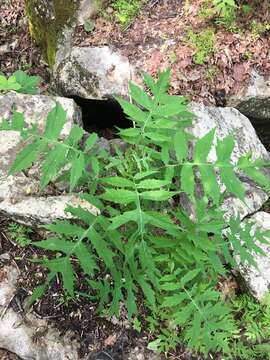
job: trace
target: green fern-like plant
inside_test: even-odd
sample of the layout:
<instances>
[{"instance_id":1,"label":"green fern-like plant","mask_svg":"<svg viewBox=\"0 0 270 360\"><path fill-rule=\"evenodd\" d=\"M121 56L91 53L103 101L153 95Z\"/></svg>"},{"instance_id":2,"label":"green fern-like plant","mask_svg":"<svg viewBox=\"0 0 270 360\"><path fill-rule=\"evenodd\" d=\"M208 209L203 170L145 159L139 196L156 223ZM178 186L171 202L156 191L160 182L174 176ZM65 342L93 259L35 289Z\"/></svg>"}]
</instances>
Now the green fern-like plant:
<instances>
[{"instance_id":1,"label":"green fern-like plant","mask_svg":"<svg viewBox=\"0 0 270 360\"><path fill-rule=\"evenodd\" d=\"M248 154L240 159L237 164L232 164L231 157L234 147L234 137L230 135L214 144L215 128L200 139L196 139L187 130L195 116L189 111L186 97L168 95L170 72L165 71L160 73L157 81L145 73L144 82L148 92L130 82L131 103L121 98L116 98L126 115L133 121L133 128L119 129L119 135L128 146L122 147L114 146L113 155L100 150L96 144L97 136L93 134L83 143L83 130L75 125L66 139L62 141L60 135L65 122L65 112L58 103L48 116L46 128L42 134L36 128L24 129L22 116L14 115L12 120L3 122L1 128L20 131L26 147L20 152L11 168L11 173L25 169L38 160L43 161L41 187L58 178L69 182L71 192L79 186L85 191L81 196L99 209L100 215L94 215L82 207L69 207L65 209L79 221L75 224L67 221L62 221L44 226L52 235L47 239L32 243L37 247L55 252L55 257L41 261L49 271L48 280L34 291L31 302L42 296L56 275L60 274L65 292L71 297L76 294L76 272L79 267L86 277L82 280L92 288L92 295L98 302L97 310L110 316L119 314L120 305L124 303L130 320L139 316L139 310L142 295L149 314L148 320L154 339L149 348L165 351L176 346L178 341L185 341L191 349L207 354L211 351L222 351L229 354L232 334L238 332L228 304L222 298L222 294L216 290L218 278L227 274L227 264L236 267L235 256L239 256L242 262L253 264L253 252L262 252L250 235L251 225L240 227L240 219L236 217L226 221L220 207L226 193L245 201L245 190L238 176L244 174L263 188L269 191L269 180L261 170L268 165L261 158L253 161ZM179 204L179 199L184 193L196 211L191 217ZM208 154L214 146L217 156L216 162L208 162ZM256 234L259 241L267 243L267 235L257 230ZM198 185L204 190L202 196L197 195ZM226 191L221 193L220 182L225 185ZM227 227L227 237L222 236L222 230Z\"/></svg>"},{"instance_id":2,"label":"green fern-like plant","mask_svg":"<svg viewBox=\"0 0 270 360\"><path fill-rule=\"evenodd\" d=\"M9 77L8 78L3 75L0 74L0 93L3 92L11 91L11 90L15 91L19 93L31 94L33 95L37 94L38 90L38 87L40 83L40 77L38 76L30 76L25 73L25 72L21 70L17 70L14 74Z\"/></svg>"}]
</instances>

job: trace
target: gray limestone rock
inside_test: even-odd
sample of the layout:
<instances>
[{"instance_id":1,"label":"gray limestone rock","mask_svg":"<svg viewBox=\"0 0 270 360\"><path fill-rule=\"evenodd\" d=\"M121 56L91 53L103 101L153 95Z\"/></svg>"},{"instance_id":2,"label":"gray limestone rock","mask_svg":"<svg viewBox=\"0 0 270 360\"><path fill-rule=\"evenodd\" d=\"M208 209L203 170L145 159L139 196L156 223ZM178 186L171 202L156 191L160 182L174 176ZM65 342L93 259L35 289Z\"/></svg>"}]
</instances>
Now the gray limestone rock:
<instances>
[{"instance_id":1,"label":"gray limestone rock","mask_svg":"<svg viewBox=\"0 0 270 360\"><path fill-rule=\"evenodd\" d=\"M270 284L270 245L262 244L257 241L257 245L266 253L266 257L258 254L254 254L254 259L257 264L257 268L251 265L246 266L240 265L240 273L247 287L251 293L257 300L261 301L265 300L269 296ZM258 212L250 217L249 221L254 221L256 227L261 228L263 232L266 231L270 231L270 214L265 212Z\"/></svg>"},{"instance_id":2,"label":"gray limestone rock","mask_svg":"<svg viewBox=\"0 0 270 360\"><path fill-rule=\"evenodd\" d=\"M17 282L19 275L18 269L13 266L5 266L0 269L0 347L9 351L17 355L23 360L79 360L78 350L79 346L75 340L71 340L69 333L62 336L44 320L38 318L31 313L25 314L16 313L9 304L16 294Z\"/></svg>"},{"instance_id":3,"label":"gray limestone rock","mask_svg":"<svg viewBox=\"0 0 270 360\"><path fill-rule=\"evenodd\" d=\"M64 212L67 204L73 204L79 201L81 205L96 213L96 208L92 207L89 203L83 202L74 196L70 195L62 195L59 188L59 196L51 196L47 189L41 193L39 189L40 169L40 163L34 164L34 167L28 171L22 171L12 175L8 175L9 170L11 165L15 159L18 152L23 146L18 132L14 131L0 131L0 155L1 159L0 168L0 212L6 216L11 217L15 220L26 224L33 225L44 223L50 223L58 219L68 218L70 216ZM81 123L80 112L73 100L62 98L52 98L45 96L38 96L9 93L0 97L0 105L3 118L9 118L13 107L24 114L26 125L36 124L40 130L44 130L47 115L51 109L55 106L55 101L60 102L67 113L67 122L61 134L63 139L68 135L71 128L74 123Z\"/></svg>"},{"instance_id":4,"label":"gray limestone rock","mask_svg":"<svg viewBox=\"0 0 270 360\"><path fill-rule=\"evenodd\" d=\"M210 131L211 129L216 128L215 145L217 138L221 139L232 133L235 139L235 147L231 159L232 163L236 163L239 158L247 153L251 153L253 159L262 158L270 162L270 157L267 151L260 141L253 127L248 118L243 115L237 110L233 108L225 108L207 107L203 105L193 103L190 109L196 116L191 127L187 130L192 134L200 138ZM267 199L269 195L247 178L242 176L241 179L247 192L245 204L231 196L226 198L223 207L226 212L226 216L229 217L233 214L239 213L242 219L247 215L259 210ZM209 154L208 160L212 162L216 160L216 154L213 146ZM185 206L187 205L184 200ZM270 180L270 172L269 177Z\"/></svg>"},{"instance_id":5,"label":"gray limestone rock","mask_svg":"<svg viewBox=\"0 0 270 360\"><path fill-rule=\"evenodd\" d=\"M260 75L254 70L251 75L250 84L239 93L231 97L228 101L228 105L236 108L251 120L258 133L264 138L267 136L268 141L270 137L270 77L266 78Z\"/></svg>"},{"instance_id":6,"label":"gray limestone rock","mask_svg":"<svg viewBox=\"0 0 270 360\"><path fill-rule=\"evenodd\" d=\"M54 84L59 93L65 96L77 96L88 99L97 99L110 98L116 95L126 96L128 93L128 82L131 77L131 68L127 58L107 47L74 47L67 54L65 58L61 57L57 62L54 68Z\"/></svg>"},{"instance_id":7,"label":"gray limestone rock","mask_svg":"<svg viewBox=\"0 0 270 360\"><path fill-rule=\"evenodd\" d=\"M99 211L96 207L74 195L61 195L57 196L26 196L19 198L11 203L8 199L0 202L0 213L5 216L13 219L17 222L27 225L31 225L50 224L58 220L70 219L73 217L68 213L64 211L68 205L76 207L79 206L93 214L98 216Z\"/></svg>"},{"instance_id":8,"label":"gray limestone rock","mask_svg":"<svg viewBox=\"0 0 270 360\"><path fill-rule=\"evenodd\" d=\"M70 130L72 125L76 123L82 125L81 117L81 113L79 108L72 99L65 98L61 97L51 97L43 95L34 95L22 94L14 92L10 92L0 96L0 105L1 111L0 120L4 118L10 118L13 109L24 114L25 121L26 125L36 124L41 131L43 130L46 123L45 120L48 114L52 109L58 101L62 105L67 114L67 121L64 128L62 132L63 138L68 134Z\"/></svg>"},{"instance_id":9,"label":"gray limestone rock","mask_svg":"<svg viewBox=\"0 0 270 360\"><path fill-rule=\"evenodd\" d=\"M154 351L149 351L141 347L138 346L133 349L127 354L125 356L126 359L129 360L161 360L165 358L163 356L153 352Z\"/></svg>"},{"instance_id":10,"label":"gray limestone rock","mask_svg":"<svg viewBox=\"0 0 270 360\"><path fill-rule=\"evenodd\" d=\"M79 25L83 25L85 21L96 16L98 11L99 11L106 2L109 2L106 0L80 0L80 3L77 16L77 24Z\"/></svg>"}]
</instances>

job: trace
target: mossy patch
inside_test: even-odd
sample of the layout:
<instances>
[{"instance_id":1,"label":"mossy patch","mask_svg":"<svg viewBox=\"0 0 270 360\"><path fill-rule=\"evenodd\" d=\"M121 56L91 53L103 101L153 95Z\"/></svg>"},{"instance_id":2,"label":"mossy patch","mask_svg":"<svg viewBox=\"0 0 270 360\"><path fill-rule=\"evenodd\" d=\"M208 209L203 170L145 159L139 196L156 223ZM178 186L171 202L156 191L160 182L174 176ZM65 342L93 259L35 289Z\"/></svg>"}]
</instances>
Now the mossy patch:
<instances>
[{"instance_id":1,"label":"mossy patch","mask_svg":"<svg viewBox=\"0 0 270 360\"><path fill-rule=\"evenodd\" d=\"M201 65L205 63L208 57L214 53L215 51L215 34L213 30L214 29L209 28L199 33L195 33L193 30L189 30L188 35L187 33L186 41L187 45L188 45L196 50L196 52L194 55L194 62L197 64Z\"/></svg>"},{"instance_id":2,"label":"mossy patch","mask_svg":"<svg viewBox=\"0 0 270 360\"><path fill-rule=\"evenodd\" d=\"M26 0L26 12L29 22L30 31L32 36L41 48L45 59L48 63L51 68L55 61L55 57L58 43L61 37L64 27L71 26L78 7L78 0Z\"/></svg>"}]
</instances>

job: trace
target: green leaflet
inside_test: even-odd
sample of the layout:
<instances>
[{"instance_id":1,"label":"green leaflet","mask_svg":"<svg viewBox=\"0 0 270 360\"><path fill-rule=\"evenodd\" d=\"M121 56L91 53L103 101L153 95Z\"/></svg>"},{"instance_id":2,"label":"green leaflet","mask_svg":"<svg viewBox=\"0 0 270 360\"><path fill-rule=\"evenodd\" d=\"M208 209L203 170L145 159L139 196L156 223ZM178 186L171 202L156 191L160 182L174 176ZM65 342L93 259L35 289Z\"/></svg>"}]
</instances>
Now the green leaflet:
<instances>
[{"instance_id":1,"label":"green leaflet","mask_svg":"<svg viewBox=\"0 0 270 360\"><path fill-rule=\"evenodd\" d=\"M0 76L0 91L8 91L13 90L18 91L21 87L21 86L17 81L14 75L9 77L8 80L5 76L1 75Z\"/></svg>"},{"instance_id":2,"label":"green leaflet","mask_svg":"<svg viewBox=\"0 0 270 360\"><path fill-rule=\"evenodd\" d=\"M148 113L143 111L139 108L131 103L118 97L116 97L116 99L122 108L125 114L129 116L129 118L139 124L143 124L146 120L148 116Z\"/></svg>"},{"instance_id":3,"label":"green leaflet","mask_svg":"<svg viewBox=\"0 0 270 360\"><path fill-rule=\"evenodd\" d=\"M147 191L140 193L140 198L148 200L157 201L163 201L168 200L178 193L179 192L175 192L164 190L161 190L157 191Z\"/></svg>"},{"instance_id":4,"label":"green leaflet","mask_svg":"<svg viewBox=\"0 0 270 360\"><path fill-rule=\"evenodd\" d=\"M38 247L49 250L56 251L60 251L66 254L67 254L72 251L74 247L74 243L71 242L66 240L63 240L59 238L51 238L46 240L40 241L35 243L35 246Z\"/></svg>"},{"instance_id":5,"label":"green leaflet","mask_svg":"<svg viewBox=\"0 0 270 360\"><path fill-rule=\"evenodd\" d=\"M99 256L105 263L108 268L112 269L113 267L113 259L115 255L110 249L107 244L96 231L95 229L91 227L88 232L87 235L93 246L97 252Z\"/></svg>"},{"instance_id":6,"label":"green leaflet","mask_svg":"<svg viewBox=\"0 0 270 360\"><path fill-rule=\"evenodd\" d=\"M18 113L14 113L12 120L11 126L6 129L11 130L20 130L21 134L25 141L29 142L17 155L15 160L10 170L10 175L29 167L38 160L39 155L43 154L43 164L40 184L42 189L46 187L51 180L58 176L60 171L67 164L71 165L67 172L69 177L71 191L76 187L84 174L86 165L84 153L78 149L80 141L83 135L83 130L76 125L71 130L64 142L58 140L66 120L66 113L60 104L56 102L56 105L48 114L45 130L43 134L39 134L38 129L33 127L26 130L22 129L23 123L23 117ZM98 174L99 170L99 163L95 156L92 156L91 163L94 174ZM96 136L91 137L91 146L88 144L88 152L95 142ZM4 123L5 128L8 124ZM92 149L93 152L97 151Z\"/></svg>"},{"instance_id":7,"label":"green leaflet","mask_svg":"<svg viewBox=\"0 0 270 360\"><path fill-rule=\"evenodd\" d=\"M22 170L25 169L29 168L37 159L40 153L47 147L47 143L44 141L39 141L37 140L23 148L23 149L17 156L10 169L9 174L13 174Z\"/></svg>"},{"instance_id":8,"label":"green leaflet","mask_svg":"<svg viewBox=\"0 0 270 360\"><path fill-rule=\"evenodd\" d=\"M45 225L42 227L52 232L59 233L57 234L62 234L68 237L81 237L85 230L81 227L75 224L71 224L70 222L66 221L60 221L53 224ZM79 217L77 213L76 215Z\"/></svg>"},{"instance_id":9,"label":"green leaflet","mask_svg":"<svg viewBox=\"0 0 270 360\"><path fill-rule=\"evenodd\" d=\"M264 188L268 191L270 190L270 179L268 175L268 177L263 173L259 169L257 166L258 162L259 159L253 162L250 160L249 156L243 156L243 157L239 159L238 166L248 177Z\"/></svg>"},{"instance_id":10,"label":"green leaflet","mask_svg":"<svg viewBox=\"0 0 270 360\"><path fill-rule=\"evenodd\" d=\"M151 286L145 281L144 276L145 275L140 275L137 279L138 282L141 287L144 294L146 298L147 302L149 302L154 309L156 306L156 299L155 294Z\"/></svg>"},{"instance_id":11,"label":"green leaflet","mask_svg":"<svg viewBox=\"0 0 270 360\"><path fill-rule=\"evenodd\" d=\"M136 187L139 189L154 189L161 188L163 186L169 185L170 183L169 181L165 180L147 179L149 180L142 180Z\"/></svg>"},{"instance_id":12,"label":"green leaflet","mask_svg":"<svg viewBox=\"0 0 270 360\"><path fill-rule=\"evenodd\" d=\"M140 134L140 129L138 128L130 128L126 129L122 130L122 128L119 132L119 135L121 135L121 137L138 137Z\"/></svg>"},{"instance_id":13,"label":"green leaflet","mask_svg":"<svg viewBox=\"0 0 270 360\"><path fill-rule=\"evenodd\" d=\"M43 164L42 170L42 174L40 183L41 185L41 189L44 189L48 184L58 173L63 164L63 159L65 159L67 153L67 149L59 144L54 147L49 153L46 159ZM73 182L70 186L74 186L74 180L72 178Z\"/></svg>"},{"instance_id":14,"label":"green leaflet","mask_svg":"<svg viewBox=\"0 0 270 360\"><path fill-rule=\"evenodd\" d=\"M14 74L16 81L20 86L18 89L16 89L17 92L22 93L30 94L34 95L38 93L38 87L40 83L41 79L39 76L29 76L23 71L19 70L14 73Z\"/></svg>"},{"instance_id":15,"label":"green leaflet","mask_svg":"<svg viewBox=\"0 0 270 360\"><path fill-rule=\"evenodd\" d=\"M193 270L189 272L184 276L181 279L180 283L182 287L186 286L186 284L195 278L201 271L201 269L197 269Z\"/></svg>"},{"instance_id":16,"label":"green leaflet","mask_svg":"<svg viewBox=\"0 0 270 360\"><path fill-rule=\"evenodd\" d=\"M161 101L161 96L166 93L169 87L170 74L170 70L165 70L167 71L160 72L159 75L158 81L154 81L154 80L150 75L145 73L143 77L145 83L149 88L157 100L157 101Z\"/></svg>"},{"instance_id":17,"label":"green leaflet","mask_svg":"<svg viewBox=\"0 0 270 360\"><path fill-rule=\"evenodd\" d=\"M121 215L116 216L112 218L111 217L111 222L112 222L109 228L113 230L118 228L123 225L131 221L137 222L139 214L138 214L137 210L132 210L134 211L128 211Z\"/></svg>"},{"instance_id":18,"label":"green leaflet","mask_svg":"<svg viewBox=\"0 0 270 360\"><path fill-rule=\"evenodd\" d=\"M213 199L214 204L218 205L219 204L220 196L220 189L217 181L217 177L214 168L211 164L208 165L198 166L200 173L203 186L204 190L205 193L208 197Z\"/></svg>"},{"instance_id":19,"label":"green leaflet","mask_svg":"<svg viewBox=\"0 0 270 360\"><path fill-rule=\"evenodd\" d=\"M64 142L65 143L72 147L75 147L82 138L84 133L83 129L79 126L78 125L74 125L71 130L68 136Z\"/></svg>"},{"instance_id":20,"label":"green leaflet","mask_svg":"<svg viewBox=\"0 0 270 360\"><path fill-rule=\"evenodd\" d=\"M151 140L155 143L156 142L168 142L170 141L170 137L166 135L155 132L146 131L145 136Z\"/></svg>"},{"instance_id":21,"label":"green leaflet","mask_svg":"<svg viewBox=\"0 0 270 360\"><path fill-rule=\"evenodd\" d=\"M79 261L80 265L85 273L85 274L89 275L93 275L95 270L97 269L98 270L99 269L94 259L94 257L91 253L90 250L84 243L80 242L78 245L78 246L75 247L74 254L77 258Z\"/></svg>"},{"instance_id":22,"label":"green leaflet","mask_svg":"<svg viewBox=\"0 0 270 360\"><path fill-rule=\"evenodd\" d=\"M134 188L134 183L128 179L117 176L115 177L111 177L103 178L100 180L101 182L102 183L118 187L125 188L125 187L130 188Z\"/></svg>"},{"instance_id":23,"label":"green leaflet","mask_svg":"<svg viewBox=\"0 0 270 360\"><path fill-rule=\"evenodd\" d=\"M96 216L91 213L87 210L86 210L79 206L77 207L67 206L65 210L66 212L71 214L76 217L76 218L81 220L86 224L90 226L97 220ZM71 230L69 227L68 231L74 231L72 230L75 227L71 227L73 228ZM67 229L67 227L65 227L65 232ZM59 231L58 229L57 231Z\"/></svg>"},{"instance_id":24,"label":"green leaflet","mask_svg":"<svg viewBox=\"0 0 270 360\"><path fill-rule=\"evenodd\" d=\"M130 94L132 97L138 104L151 111L154 105L151 98L148 96L146 92L144 92L141 88L134 84L130 82L129 84Z\"/></svg>"},{"instance_id":25,"label":"green leaflet","mask_svg":"<svg viewBox=\"0 0 270 360\"><path fill-rule=\"evenodd\" d=\"M244 201L245 195L245 191L242 184L235 174L233 168L231 167L223 167L225 168L220 168L220 176L222 181L225 185L227 191L233 194L241 200Z\"/></svg>"},{"instance_id":26,"label":"green leaflet","mask_svg":"<svg viewBox=\"0 0 270 360\"><path fill-rule=\"evenodd\" d=\"M130 320L134 314L137 314L138 310L137 311L136 298L135 293L136 289L135 285L133 281L132 276L128 268L125 268L124 273L125 280L125 284L124 286L127 292L127 304L128 316Z\"/></svg>"},{"instance_id":27,"label":"green leaflet","mask_svg":"<svg viewBox=\"0 0 270 360\"><path fill-rule=\"evenodd\" d=\"M183 163L181 162L187 157L188 151L188 145L186 137L186 135L183 131L179 130L178 130L175 135L174 138L174 147L176 155L176 157L179 163Z\"/></svg>"},{"instance_id":28,"label":"green leaflet","mask_svg":"<svg viewBox=\"0 0 270 360\"><path fill-rule=\"evenodd\" d=\"M162 302L161 307L172 307L180 305L185 298L186 298L186 294L185 293L181 293L179 294L175 294L171 296L165 297L163 303Z\"/></svg>"},{"instance_id":29,"label":"green leaflet","mask_svg":"<svg viewBox=\"0 0 270 360\"><path fill-rule=\"evenodd\" d=\"M61 275L63 282L63 286L67 293L73 297L74 295L74 281L75 281L73 269L70 261L69 257L60 257L62 258L51 260L43 260L43 264L52 272L54 273L58 273Z\"/></svg>"},{"instance_id":30,"label":"green leaflet","mask_svg":"<svg viewBox=\"0 0 270 360\"><path fill-rule=\"evenodd\" d=\"M193 168L191 164L185 164L182 166L181 175L181 189L193 199L195 190L195 182L194 177Z\"/></svg>"},{"instance_id":31,"label":"green leaflet","mask_svg":"<svg viewBox=\"0 0 270 360\"><path fill-rule=\"evenodd\" d=\"M50 111L47 118L45 131L44 133L44 137L50 140L57 140L61 132L66 121L66 112L63 108L60 103L57 102L55 107Z\"/></svg>"},{"instance_id":32,"label":"green leaflet","mask_svg":"<svg viewBox=\"0 0 270 360\"><path fill-rule=\"evenodd\" d=\"M215 133L215 129L213 129L204 136L198 140L197 141L195 145L193 156L193 159L194 163L200 165L200 163L206 163L208 155L212 146L213 141Z\"/></svg>"},{"instance_id":33,"label":"green leaflet","mask_svg":"<svg viewBox=\"0 0 270 360\"><path fill-rule=\"evenodd\" d=\"M100 198L107 201L111 201L118 204L128 204L132 202L136 202L137 198L136 193L132 191L128 190L121 189L117 190L113 189L106 189L105 194L104 192L101 196L100 194Z\"/></svg>"},{"instance_id":34,"label":"green leaflet","mask_svg":"<svg viewBox=\"0 0 270 360\"><path fill-rule=\"evenodd\" d=\"M217 153L218 163L230 163L231 155L234 148L234 139L232 135L228 135L228 136L221 140L219 138L217 141L216 151Z\"/></svg>"},{"instance_id":35,"label":"green leaflet","mask_svg":"<svg viewBox=\"0 0 270 360\"><path fill-rule=\"evenodd\" d=\"M72 162L72 165L70 175L70 191L73 191L79 180L83 174L85 167L85 158L83 154L84 153L79 152L74 158Z\"/></svg>"},{"instance_id":36,"label":"green leaflet","mask_svg":"<svg viewBox=\"0 0 270 360\"><path fill-rule=\"evenodd\" d=\"M174 116L178 114L183 111L187 107L184 105L182 105L176 102L173 102L159 107L153 110L154 115L165 117Z\"/></svg>"},{"instance_id":37,"label":"green leaflet","mask_svg":"<svg viewBox=\"0 0 270 360\"><path fill-rule=\"evenodd\" d=\"M156 170L149 170L144 172L138 173L134 176L135 181L136 180L139 180L144 178L155 174L159 172Z\"/></svg>"},{"instance_id":38,"label":"green leaflet","mask_svg":"<svg viewBox=\"0 0 270 360\"><path fill-rule=\"evenodd\" d=\"M85 143L85 151L87 152L92 149L92 148L96 142L98 138L98 137L96 133L92 133L87 139Z\"/></svg>"},{"instance_id":39,"label":"green leaflet","mask_svg":"<svg viewBox=\"0 0 270 360\"><path fill-rule=\"evenodd\" d=\"M0 130L5 130L22 131L24 124L24 116L22 113L15 111L12 112L11 122L7 121L7 119L3 119L3 120L0 125Z\"/></svg>"}]
</instances>

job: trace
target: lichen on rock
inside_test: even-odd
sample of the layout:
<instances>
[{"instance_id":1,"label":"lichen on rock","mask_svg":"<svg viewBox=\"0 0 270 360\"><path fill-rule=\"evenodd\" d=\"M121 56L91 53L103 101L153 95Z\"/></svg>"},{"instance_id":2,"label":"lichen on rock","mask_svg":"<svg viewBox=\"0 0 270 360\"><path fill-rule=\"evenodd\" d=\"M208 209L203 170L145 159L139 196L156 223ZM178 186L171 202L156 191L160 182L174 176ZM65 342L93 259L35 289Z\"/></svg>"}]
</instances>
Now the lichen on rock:
<instances>
[{"instance_id":1,"label":"lichen on rock","mask_svg":"<svg viewBox=\"0 0 270 360\"><path fill-rule=\"evenodd\" d=\"M67 28L72 27L79 4L79 0L26 0L26 13L28 18L30 31L32 36L41 48L45 59L52 68L55 61L56 52L59 44L64 35L64 29Z\"/></svg>"},{"instance_id":2,"label":"lichen on rock","mask_svg":"<svg viewBox=\"0 0 270 360\"><path fill-rule=\"evenodd\" d=\"M100 100L106 98L112 98L115 96L128 96L128 83L132 76L133 71L128 58L106 46L100 47L75 47L65 50L59 55L60 51L57 54L57 60L53 70L54 85L57 92L64 96L78 96L87 99L93 99Z\"/></svg>"}]
</instances>

